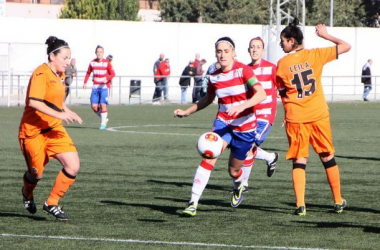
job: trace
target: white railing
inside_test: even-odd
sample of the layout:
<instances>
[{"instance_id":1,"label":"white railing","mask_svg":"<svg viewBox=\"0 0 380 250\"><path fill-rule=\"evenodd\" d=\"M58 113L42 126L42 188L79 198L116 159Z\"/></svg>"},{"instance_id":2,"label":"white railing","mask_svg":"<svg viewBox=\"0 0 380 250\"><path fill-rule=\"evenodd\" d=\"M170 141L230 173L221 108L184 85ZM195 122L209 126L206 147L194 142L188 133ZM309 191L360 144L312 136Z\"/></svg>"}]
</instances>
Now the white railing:
<instances>
[{"instance_id":1,"label":"white railing","mask_svg":"<svg viewBox=\"0 0 380 250\"><path fill-rule=\"evenodd\" d=\"M153 81L153 76L116 76L112 82L112 87L110 91L109 102L112 105L121 105L148 104L152 103L152 99L155 88ZM360 76L324 76L322 79L325 96L327 101L362 101L363 87ZM0 72L0 105L5 106L24 105L27 88L31 72L23 73L16 73ZM89 104L89 99L91 92L92 83L89 82L87 89L83 89L83 85L85 72L78 72L78 77L73 78L73 82L70 88L70 94L67 100L68 105ZM168 96L171 103L180 103L181 97L181 89L178 83L180 76L170 76L168 80ZM372 76L372 90L368 97L371 100L380 101L380 76ZM194 80L187 91L187 101L192 102L192 93L194 85ZM132 82L135 84L137 79L140 83L140 86L131 84Z\"/></svg>"}]
</instances>

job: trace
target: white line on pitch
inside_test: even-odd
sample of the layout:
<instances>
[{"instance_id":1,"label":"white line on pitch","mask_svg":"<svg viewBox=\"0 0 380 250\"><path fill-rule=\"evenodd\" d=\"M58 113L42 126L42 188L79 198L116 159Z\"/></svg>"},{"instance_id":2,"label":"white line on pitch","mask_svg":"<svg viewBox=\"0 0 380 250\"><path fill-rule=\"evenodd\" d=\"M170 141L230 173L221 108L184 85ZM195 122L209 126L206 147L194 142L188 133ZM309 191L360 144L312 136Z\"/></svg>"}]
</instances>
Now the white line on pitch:
<instances>
[{"instance_id":1,"label":"white line on pitch","mask_svg":"<svg viewBox=\"0 0 380 250\"><path fill-rule=\"evenodd\" d=\"M166 135L185 136L199 136L199 134L195 134L175 133L170 133L152 132L143 132L139 131L123 130L117 130L119 129L128 128L132 128L151 127L158 127L165 126L178 127L189 126L191 125L179 124L174 124L156 125L151 124L153 125L148 124L150 125L132 126L122 126L107 128L106 130L111 132L126 133L142 134L159 135ZM269 137L267 138L276 139L283 139L286 137Z\"/></svg>"},{"instance_id":2,"label":"white line on pitch","mask_svg":"<svg viewBox=\"0 0 380 250\"><path fill-rule=\"evenodd\" d=\"M288 247L281 247L259 246L248 246L238 245L216 244L199 243L185 242L180 242L158 241L150 241L127 239L123 239L101 238L88 238L76 237L54 236L32 235L28 235L6 234L2 233L1 236L4 237L32 238L37 239L43 239L66 240L89 241L109 242L124 243L146 244L167 245L174 245L191 246L214 247L223 248L258 249L283 250L332 250L334 249L314 248L310 248Z\"/></svg>"}]
</instances>

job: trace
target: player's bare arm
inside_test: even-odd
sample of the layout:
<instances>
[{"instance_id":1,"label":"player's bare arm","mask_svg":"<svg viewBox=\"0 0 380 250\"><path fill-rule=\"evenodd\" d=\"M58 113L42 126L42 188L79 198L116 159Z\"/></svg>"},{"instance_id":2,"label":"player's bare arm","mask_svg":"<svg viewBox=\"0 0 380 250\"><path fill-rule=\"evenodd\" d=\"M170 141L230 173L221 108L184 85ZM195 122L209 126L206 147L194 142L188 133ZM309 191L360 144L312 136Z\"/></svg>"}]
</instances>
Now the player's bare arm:
<instances>
[{"instance_id":1,"label":"player's bare arm","mask_svg":"<svg viewBox=\"0 0 380 250\"><path fill-rule=\"evenodd\" d=\"M257 84L253 86L253 88L255 91L255 93L252 98L251 98L245 103L241 105L230 107L227 110L228 115L231 116L236 115L242 112L246 109L252 107L266 99L266 95L265 91L261 85Z\"/></svg>"},{"instance_id":2,"label":"player's bare arm","mask_svg":"<svg viewBox=\"0 0 380 250\"><path fill-rule=\"evenodd\" d=\"M185 110L180 109L176 109L174 112L174 116L182 118L182 117L186 117L192 114L205 108L211 104L215 98L215 94L210 94L208 93L207 95L200 99L198 103L193 105L189 108Z\"/></svg>"},{"instance_id":3,"label":"player's bare arm","mask_svg":"<svg viewBox=\"0 0 380 250\"><path fill-rule=\"evenodd\" d=\"M341 54L347 52L351 49L351 45L344 41L329 34L325 25L323 24L318 24L316 27L316 34L320 37L332 42L336 44L338 48L338 54Z\"/></svg>"}]
</instances>

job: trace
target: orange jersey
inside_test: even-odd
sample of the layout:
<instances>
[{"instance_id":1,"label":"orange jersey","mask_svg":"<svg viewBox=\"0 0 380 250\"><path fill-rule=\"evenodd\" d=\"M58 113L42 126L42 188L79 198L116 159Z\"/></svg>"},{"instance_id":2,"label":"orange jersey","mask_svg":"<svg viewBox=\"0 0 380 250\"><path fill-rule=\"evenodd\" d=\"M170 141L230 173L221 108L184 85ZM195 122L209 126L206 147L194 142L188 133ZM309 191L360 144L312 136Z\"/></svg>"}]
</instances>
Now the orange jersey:
<instances>
[{"instance_id":1,"label":"orange jersey","mask_svg":"<svg viewBox=\"0 0 380 250\"><path fill-rule=\"evenodd\" d=\"M277 81L279 92L285 91L285 96L282 97L285 111L285 118L287 122L298 123L304 123L316 121L321 119L328 115L328 107L324 95L321 81L323 66L327 63L338 58L337 47L333 46L334 47L311 49L312 50L303 49L290 53L281 59L279 60L277 68Z\"/></svg>"},{"instance_id":2,"label":"orange jersey","mask_svg":"<svg viewBox=\"0 0 380 250\"><path fill-rule=\"evenodd\" d=\"M26 96L26 104L19 129L19 138L24 138L33 137L41 133L56 127L62 124L61 120L45 114L29 106L29 101L30 99L44 102L46 105L55 110L61 112L63 108L63 104L65 96L65 74L56 75L47 64L43 64L34 71L30 79Z\"/></svg>"}]
</instances>

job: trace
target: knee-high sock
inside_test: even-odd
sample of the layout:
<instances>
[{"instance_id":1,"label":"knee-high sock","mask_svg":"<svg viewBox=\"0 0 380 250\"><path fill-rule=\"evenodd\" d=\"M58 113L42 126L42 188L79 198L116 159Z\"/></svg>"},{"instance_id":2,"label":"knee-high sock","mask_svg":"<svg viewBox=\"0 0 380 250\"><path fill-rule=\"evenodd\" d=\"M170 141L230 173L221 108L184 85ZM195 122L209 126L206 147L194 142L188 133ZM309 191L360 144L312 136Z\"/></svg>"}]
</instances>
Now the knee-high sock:
<instances>
[{"instance_id":1,"label":"knee-high sock","mask_svg":"<svg viewBox=\"0 0 380 250\"><path fill-rule=\"evenodd\" d=\"M203 160L199 166L198 167L195 174L193 183L192 188L191 198L190 202L194 202L194 205L197 206L200 198L209 180L211 174L211 170L212 170L214 166L210 164Z\"/></svg>"},{"instance_id":2,"label":"knee-high sock","mask_svg":"<svg viewBox=\"0 0 380 250\"><path fill-rule=\"evenodd\" d=\"M63 168L59 173L56 179L53 187L49 197L46 202L49 205L58 205L58 203L60 199L67 191L70 187L75 181L75 176L72 176L67 173Z\"/></svg>"},{"instance_id":3,"label":"knee-high sock","mask_svg":"<svg viewBox=\"0 0 380 250\"><path fill-rule=\"evenodd\" d=\"M305 197L306 177L306 173L305 169L299 168L293 168L292 174L293 178L293 186L296 197L296 204L297 208L300 206L305 206Z\"/></svg>"},{"instance_id":4,"label":"knee-high sock","mask_svg":"<svg viewBox=\"0 0 380 250\"><path fill-rule=\"evenodd\" d=\"M254 156L249 156L251 157L248 157L244 160L242 168L244 169L243 172L243 185L248 187L248 182L253 165L254 161Z\"/></svg>"},{"instance_id":5,"label":"knee-high sock","mask_svg":"<svg viewBox=\"0 0 380 250\"><path fill-rule=\"evenodd\" d=\"M264 160L268 162L269 163L273 162L273 161L275 158L275 154L273 153L266 152L266 151L262 149L257 147L257 151L256 149L257 155L256 153L255 159L262 160Z\"/></svg>"},{"instance_id":6,"label":"knee-high sock","mask_svg":"<svg viewBox=\"0 0 380 250\"><path fill-rule=\"evenodd\" d=\"M239 188L243 182L244 170L244 168L241 168L239 172L236 176L231 176L234 186L234 188L235 190Z\"/></svg>"},{"instance_id":7,"label":"knee-high sock","mask_svg":"<svg viewBox=\"0 0 380 250\"><path fill-rule=\"evenodd\" d=\"M27 172L26 171L23 177L24 188L23 189L23 195L29 200L33 199L33 191L37 185L38 183L38 181L34 183L29 180L26 176Z\"/></svg>"},{"instance_id":8,"label":"knee-high sock","mask_svg":"<svg viewBox=\"0 0 380 250\"><path fill-rule=\"evenodd\" d=\"M103 111L101 112L100 116L102 119L101 123L104 123L105 125L108 115L108 110Z\"/></svg>"},{"instance_id":9,"label":"knee-high sock","mask_svg":"<svg viewBox=\"0 0 380 250\"><path fill-rule=\"evenodd\" d=\"M340 178L339 169L337 165L333 166L326 169L325 169L328 181L333 194L335 204L341 204L342 202L341 192L340 183Z\"/></svg>"}]
</instances>

